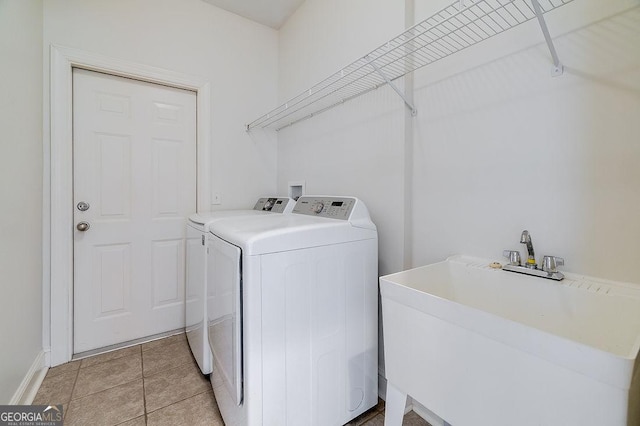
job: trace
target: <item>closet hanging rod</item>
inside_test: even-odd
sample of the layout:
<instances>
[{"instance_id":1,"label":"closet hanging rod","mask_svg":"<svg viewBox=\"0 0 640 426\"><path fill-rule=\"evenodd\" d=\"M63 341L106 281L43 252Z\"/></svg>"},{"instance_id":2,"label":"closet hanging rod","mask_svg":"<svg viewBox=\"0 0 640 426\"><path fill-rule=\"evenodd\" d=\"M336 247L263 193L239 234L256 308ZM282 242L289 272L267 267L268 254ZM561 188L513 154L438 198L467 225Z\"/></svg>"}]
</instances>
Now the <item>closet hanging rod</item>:
<instances>
[{"instance_id":1,"label":"closet hanging rod","mask_svg":"<svg viewBox=\"0 0 640 426\"><path fill-rule=\"evenodd\" d=\"M458 52L537 17L552 56L556 73L561 73L561 66L543 15L574 0L456 0L456 1L427 18L298 95L247 125L247 131L257 127L281 129L314 116L335 106L397 80L407 74ZM406 100L394 85L394 89ZM408 107L415 110L411 104L407 103Z\"/></svg>"}]
</instances>

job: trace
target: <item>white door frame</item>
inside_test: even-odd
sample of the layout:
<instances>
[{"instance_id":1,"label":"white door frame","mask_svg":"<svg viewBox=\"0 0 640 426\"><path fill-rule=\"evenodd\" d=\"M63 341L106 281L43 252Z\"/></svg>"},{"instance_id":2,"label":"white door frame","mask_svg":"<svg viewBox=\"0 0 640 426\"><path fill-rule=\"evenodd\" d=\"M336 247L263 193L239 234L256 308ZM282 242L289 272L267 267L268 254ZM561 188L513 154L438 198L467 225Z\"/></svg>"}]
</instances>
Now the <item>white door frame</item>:
<instances>
[{"instance_id":1,"label":"white door frame","mask_svg":"<svg viewBox=\"0 0 640 426\"><path fill-rule=\"evenodd\" d=\"M50 271L44 271L44 277L50 276L50 365L54 366L71 360L73 353L73 205L72 118L72 68L80 68L195 91L197 95L196 104L196 134L197 178L196 183L197 211L209 210L211 188L209 159L211 143L211 89L210 82L202 78L113 58L75 49L52 45L50 52L50 136L50 172L49 176L50 199L45 199L45 212L48 203L50 213L48 230L45 222L44 233L50 232L49 254L50 258Z\"/></svg>"}]
</instances>

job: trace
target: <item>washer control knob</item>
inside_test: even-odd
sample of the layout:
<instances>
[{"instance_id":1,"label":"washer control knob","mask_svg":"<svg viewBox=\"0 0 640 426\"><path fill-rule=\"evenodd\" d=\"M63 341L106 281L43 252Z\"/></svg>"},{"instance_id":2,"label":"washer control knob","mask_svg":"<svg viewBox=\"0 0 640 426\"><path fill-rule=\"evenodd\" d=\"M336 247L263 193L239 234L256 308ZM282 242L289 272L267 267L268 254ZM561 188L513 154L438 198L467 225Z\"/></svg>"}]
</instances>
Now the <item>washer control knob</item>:
<instances>
[{"instance_id":1,"label":"washer control knob","mask_svg":"<svg viewBox=\"0 0 640 426\"><path fill-rule=\"evenodd\" d=\"M270 199L268 199L265 203L263 209L263 210L270 211L272 208L274 204L274 200Z\"/></svg>"},{"instance_id":2,"label":"washer control knob","mask_svg":"<svg viewBox=\"0 0 640 426\"><path fill-rule=\"evenodd\" d=\"M317 214L321 213L324 208L324 204L321 202L317 202L319 203L315 203L312 207L313 212Z\"/></svg>"}]
</instances>

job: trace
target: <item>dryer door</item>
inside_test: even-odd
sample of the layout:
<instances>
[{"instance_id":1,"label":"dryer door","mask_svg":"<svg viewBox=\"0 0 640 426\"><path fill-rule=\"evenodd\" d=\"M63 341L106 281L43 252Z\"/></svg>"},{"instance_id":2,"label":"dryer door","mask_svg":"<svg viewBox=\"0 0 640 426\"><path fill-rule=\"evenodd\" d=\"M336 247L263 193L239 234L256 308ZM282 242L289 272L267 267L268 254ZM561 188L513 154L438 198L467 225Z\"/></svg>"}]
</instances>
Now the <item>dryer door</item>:
<instances>
[{"instance_id":1,"label":"dryer door","mask_svg":"<svg viewBox=\"0 0 640 426\"><path fill-rule=\"evenodd\" d=\"M241 283L241 249L215 236L212 236L207 257L208 268L207 269L209 290L208 299L208 325L209 341L213 357L213 367L222 378L229 393L234 399L237 405L242 404L242 309L241 302L242 298Z\"/></svg>"}]
</instances>

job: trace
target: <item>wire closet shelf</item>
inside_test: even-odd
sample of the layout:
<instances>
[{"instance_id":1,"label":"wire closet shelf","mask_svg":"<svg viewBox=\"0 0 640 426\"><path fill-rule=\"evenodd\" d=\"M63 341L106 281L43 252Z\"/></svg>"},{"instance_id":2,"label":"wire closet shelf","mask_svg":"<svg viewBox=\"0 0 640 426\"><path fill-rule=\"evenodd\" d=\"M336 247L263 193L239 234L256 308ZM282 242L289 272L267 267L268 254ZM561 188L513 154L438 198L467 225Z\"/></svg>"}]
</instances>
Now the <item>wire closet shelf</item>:
<instances>
[{"instance_id":1,"label":"wire closet shelf","mask_svg":"<svg viewBox=\"0 0 640 426\"><path fill-rule=\"evenodd\" d=\"M543 20L542 15L574 0L458 0L424 20L300 94L245 126L247 131L256 128L272 128L279 130L316 115L356 97L390 83L407 74L538 17L556 62L558 62ZM415 115L414 107L407 103L412 109Z\"/></svg>"}]
</instances>

